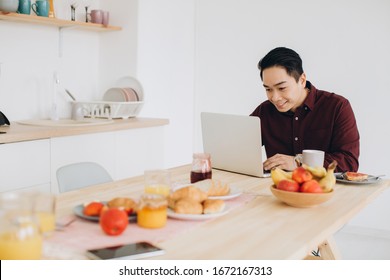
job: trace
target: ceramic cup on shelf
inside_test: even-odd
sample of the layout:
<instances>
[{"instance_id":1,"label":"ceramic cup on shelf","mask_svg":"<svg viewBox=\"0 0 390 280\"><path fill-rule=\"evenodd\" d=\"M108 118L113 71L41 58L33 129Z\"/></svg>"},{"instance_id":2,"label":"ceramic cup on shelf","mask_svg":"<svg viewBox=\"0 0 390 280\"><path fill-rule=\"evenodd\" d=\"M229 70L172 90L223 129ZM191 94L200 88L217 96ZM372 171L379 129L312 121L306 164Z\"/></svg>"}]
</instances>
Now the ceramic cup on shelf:
<instances>
[{"instance_id":1,"label":"ceramic cup on shelf","mask_svg":"<svg viewBox=\"0 0 390 280\"><path fill-rule=\"evenodd\" d=\"M102 11L102 23L104 27L107 27L109 24L109 12L107 11Z\"/></svg>"},{"instance_id":2,"label":"ceramic cup on shelf","mask_svg":"<svg viewBox=\"0 0 390 280\"><path fill-rule=\"evenodd\" d=\"M31 0L19 0L19 4L17 12L21 14L25 14L30 15L31 11Z\"/></svg>"},{"instance_id":3,"label":"ceramic cup on shelf","mask_svg":"<svg viewBox=\"0 0 390 280\"><path fill-rule=\"evenodd\" d=\"M36 15L44 17L48 17L49 13L50 6L48 0L36 0L36 2L31 5L32 9Z\"/></svg>"},{"instance_id":4,"label":"ceramic cup on shelf","mask_svg":"<svg viewBox=\"0 0 390 280\"><path fill-rule=\"evenodd\" d=\"M103 23L103 11L101 10L92 10L91 13L91 21L92 23L101 24Z\"/></svg>"},{"instance_id":5,"label":"ceramic cup on shelf","mask_svg":"<svg viewBox=\"0 0 390 280\"><path fill-rule=\"evenodd\" d=\"M19 0L0 0L0 11L7 12L17 12L19 4Z\"/></svg>"}]
</instances>

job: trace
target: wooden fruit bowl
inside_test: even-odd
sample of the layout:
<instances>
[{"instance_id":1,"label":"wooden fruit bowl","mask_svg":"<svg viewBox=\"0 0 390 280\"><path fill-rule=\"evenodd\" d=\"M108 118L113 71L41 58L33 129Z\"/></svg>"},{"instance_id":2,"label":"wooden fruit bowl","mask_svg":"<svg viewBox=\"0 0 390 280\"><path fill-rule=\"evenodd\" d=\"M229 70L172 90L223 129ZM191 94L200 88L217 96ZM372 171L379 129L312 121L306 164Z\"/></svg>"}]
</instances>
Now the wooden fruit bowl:
<instances>
[{"instance_id":1,"label":"wooden fruit bowl","mask_svg":"<svg viewBox=\"0 0 390 280\"><path fill-rule=\"evenodd\" d=\"M334 189L330 192L326 193L313 193L293 192L285 191L277 189L275 185L272 185L270 189L274 196L283 202L291 206L303 208L316 206L325 202L331 199L334 193Z\"/></svg>"}]
</instances>

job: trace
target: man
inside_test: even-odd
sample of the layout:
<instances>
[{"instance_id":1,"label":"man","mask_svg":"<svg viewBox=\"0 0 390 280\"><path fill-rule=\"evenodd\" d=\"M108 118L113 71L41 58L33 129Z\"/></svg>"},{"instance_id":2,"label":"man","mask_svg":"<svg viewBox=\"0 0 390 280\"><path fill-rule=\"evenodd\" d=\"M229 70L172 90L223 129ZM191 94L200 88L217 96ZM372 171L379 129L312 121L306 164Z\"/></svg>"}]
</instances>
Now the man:
<instances>
[{"instance_id":1,"label":"man","mask_svg":"<svg viewBox=\"0 0 390 280\"><path fill-rule=\"evenodd\" d=\"M306 75L303 70L301 57L294 51L283 47L272 49L264 58L259 61L258 66L268 100L260 104L250 116L258 116L261 120L262 142L265 147L268 158L264 163L264 170L270 170L275 167L291 171L297 167L296 161L304 149L313 149L325 151L324 167L326 167L335 159L338 164L336 172L357 171L359 166L359 134L354 114L349 101L345 98L336 94L317 89L306 79Z\"/></svg>"}]
</instances>

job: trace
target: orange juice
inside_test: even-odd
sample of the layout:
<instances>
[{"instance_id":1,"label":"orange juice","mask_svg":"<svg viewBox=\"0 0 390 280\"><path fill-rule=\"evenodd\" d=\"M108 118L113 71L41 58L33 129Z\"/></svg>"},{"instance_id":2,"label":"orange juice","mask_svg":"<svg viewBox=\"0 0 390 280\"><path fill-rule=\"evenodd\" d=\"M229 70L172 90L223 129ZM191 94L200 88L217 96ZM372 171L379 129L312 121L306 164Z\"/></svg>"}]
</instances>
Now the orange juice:
<instances>
[{"instance_id":1,"label":"orange juice","mask_svg":"<svg viewBox=\"0 0 390 280\"><path fill-rule=\"evenodd\" d=\"M47 234L45 233L53 232L55 229L55 217L54 213L46 212L41 212L37 213L41 232Z\"/></svg>"},{"instance_id":2,"label":"orange juice","mask_svg":"<svg viewBox=\"0 0 390 280\"><path fill-rule=\"evenodd\" d=\"M137 216L137 224L142 227L149 228L160 228L165 226L167 221L167 202L166 197L160 194L144 194L140 199L138 207Z\"/></svg>"},{"instance_id":3,"label":"orange juice","mask_svg":"<svg viewBox=\"0 0 390 280\"><path fill-rule=\"evenodd\" d=\"M157 208L153 208L145 207L143 208L137 212L137 221L138 225L147 228L160 228L165 226L167 219L167 208L166 206L164 207Z\"/></svg>"},{"instance_id":4,"label":"orange juice","mask_svg":"<svg viewBox=\"0 0 390 280\"><path fill-rule=\"evenodd\" d=\"M31 236L23 236L23 232L6 232L0 234L0 260L15 260L20 259L25 260L40 259L42 252L42 237L37 233Z\"/></svg>"},{"instance_id":5,"label":"orange juice","mask_svg":"<svg viewBox=\"0 0 390 280\"><path fill-rule=\"evenodd\" d=\"M157 184L153 184L155 185L149 185L145 186L145 193L152 194L158 194L163 195L166 197L168 196L170 192L170 188L169 185Z\"/></svg>"}]
</instances>

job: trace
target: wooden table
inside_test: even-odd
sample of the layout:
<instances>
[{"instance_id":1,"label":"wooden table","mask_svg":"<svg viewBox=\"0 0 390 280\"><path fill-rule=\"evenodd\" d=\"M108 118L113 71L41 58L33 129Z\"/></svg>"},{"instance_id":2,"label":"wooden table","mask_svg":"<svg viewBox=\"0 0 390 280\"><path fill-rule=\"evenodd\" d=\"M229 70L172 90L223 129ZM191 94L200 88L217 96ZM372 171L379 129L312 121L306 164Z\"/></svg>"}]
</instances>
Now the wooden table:
<instances>
[{"instance_id":1,"label":"wooden table","mask_svg":"<svg viewBox=\"0 0 390 280\"><path fill-rule=\"evenodd\" d=\"M253 194L253 199L244 205L232 210L226 215L215 219L170 239L156 244L165 249L166 254L153 259L305 259L311 251L319 247L323 258L332 259L340 257L332 243L332 236L353 217L369 203L383 192L390 184L390 180L385 180L373 185L346 185L336 184L333 198L324 204L311 208L294 208L279 201L271 194L270 187L272 183L270 178L257 178L213 169L213 178L232 183L246 193ZM74 206L92 199L98 199L105 200L109 197L122 196L137 196L143 192L143 176L139 176L120 181L94 186L71 192L60 194L58 198L57 211L58 216L65 216L71 214ZM183 182L189 180L190 166L187 165L171 169L173 182Z\"/></svg>"}]
</instances>

